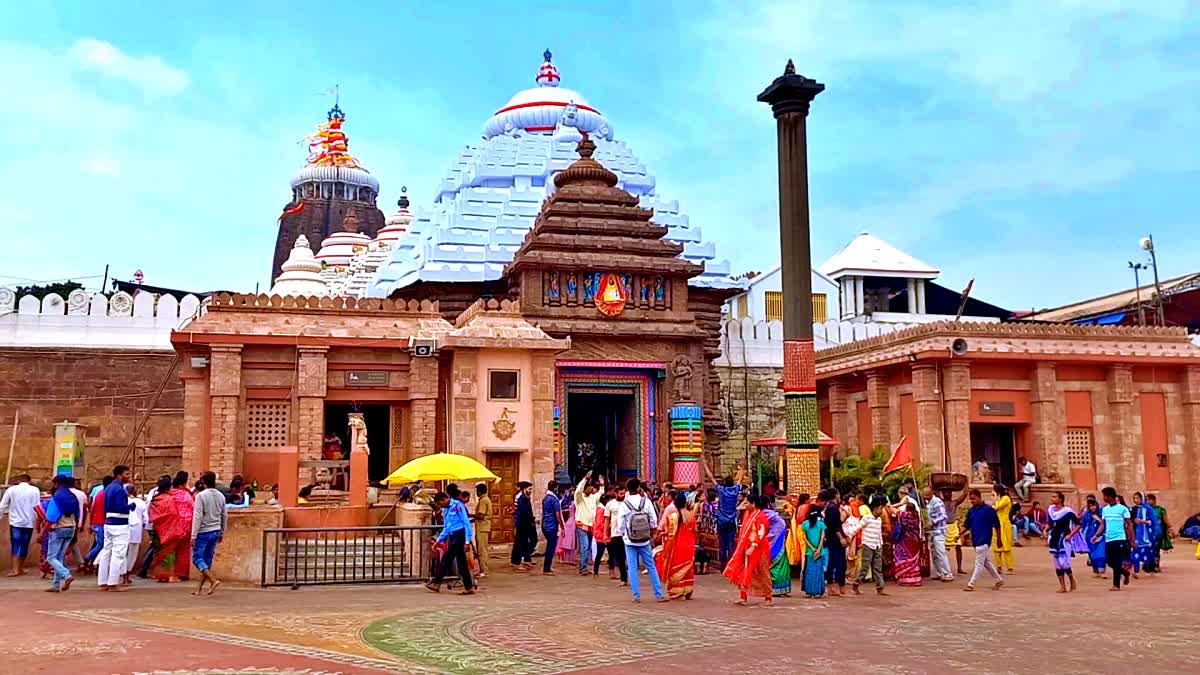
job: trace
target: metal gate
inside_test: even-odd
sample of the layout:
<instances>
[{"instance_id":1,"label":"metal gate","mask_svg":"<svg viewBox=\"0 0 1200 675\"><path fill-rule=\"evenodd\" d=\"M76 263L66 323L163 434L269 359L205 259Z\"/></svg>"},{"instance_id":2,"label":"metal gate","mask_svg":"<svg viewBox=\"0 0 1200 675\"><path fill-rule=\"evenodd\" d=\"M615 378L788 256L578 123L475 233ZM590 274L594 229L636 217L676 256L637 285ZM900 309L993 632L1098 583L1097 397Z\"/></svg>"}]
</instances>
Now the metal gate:
<instances>
[{"instance_id":1,"label":"metal gate","mask_svg":"<svg viewBox=\"0 0 1200 675\"><path fill-rule=\"evenodd\" d=\"M376 526L371 527L319 528L271 528L263 531L262 550L262 586L281 586L329 584L422 582L430 579L432 562L430 539L441 530L436 526Z\"/></svg>"}]
</instances>

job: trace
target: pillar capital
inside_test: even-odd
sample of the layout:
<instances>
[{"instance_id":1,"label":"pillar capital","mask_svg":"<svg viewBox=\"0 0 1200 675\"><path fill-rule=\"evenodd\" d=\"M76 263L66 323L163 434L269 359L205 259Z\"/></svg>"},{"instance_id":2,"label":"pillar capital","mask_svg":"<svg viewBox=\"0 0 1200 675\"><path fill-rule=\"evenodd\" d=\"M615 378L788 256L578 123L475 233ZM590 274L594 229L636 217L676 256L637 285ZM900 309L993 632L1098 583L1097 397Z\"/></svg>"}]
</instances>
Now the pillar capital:
<instances>
[{"instance_id":1,"label":"pillar capital","mask_svg":"<svg viewBox=\"0 0 1200 675\"><path fill-rule=\"evenodd\" d=\"M812 100L825 89L825 85L815 80L796 73L793 62L789 58L783 74L778 77L758 95L757 100L771 105L774 116L778 118L789 113L797 113L807 117Z\"/></svg>"},{"instance_id":2,"label":"pillar capital","mask_svg":"<svg viewBox=\"0 0 1200 675\"><path fill-rule=\"evenodd\" d=\"M942 369L942 385L945 400L949 401L966 400L970 399L971 383L970 366L968 362L960 360L948 362Z\"/></svg>"},{"instance_id":3,"label":"pillar capital","mask_svg":"<svg viewBox=\"0 0 1200 675\"><path fill-rule=\"evenodd\" d=\"M1132 403L1134 398L1134 391L1132 375L1132 366L1128 364L1118 363L1110 366L1107 373L1108 397L1108 403Z\"/></svg>"}]
</instances>

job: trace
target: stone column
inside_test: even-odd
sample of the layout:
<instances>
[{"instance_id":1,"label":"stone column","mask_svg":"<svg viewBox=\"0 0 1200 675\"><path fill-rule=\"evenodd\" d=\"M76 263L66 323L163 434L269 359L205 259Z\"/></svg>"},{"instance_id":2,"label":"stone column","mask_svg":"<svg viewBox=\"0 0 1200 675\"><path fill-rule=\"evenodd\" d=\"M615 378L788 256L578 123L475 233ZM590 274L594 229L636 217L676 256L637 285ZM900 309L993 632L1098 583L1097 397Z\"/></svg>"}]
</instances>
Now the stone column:
<instances>
[{"instance_id":1,"label":"stone column","mask_svg":"<svg viewBox=\"0 0 1200 675\"><path fill-rule=\"evenodd\" d=\"M945 404L945 421L950 463L949 470L971 476L970 405L971 378L969 362L956 360L950 362L943 367L943 388Z\"/></svg>"},{"instance_id":2,"label":"stone column","mask_svg":"<svg viewBox=\"0 0 1200 675\"><path fill-rule=\"evenodd\" d=\"M1133 410L1134 392L1131 366L1127 364L1114 364L1108 369L1107 384L1107 396L1114 451L1111 455L1114 465L1113 476L1106 477L1114 483L1119 491L1130 490L1139 484L1138 477L1142 475L1141 468L1142 462L1141 443L1135 427ZM1102 476L1099 482L1106 482Z\"/></svg>"},{"instance_id":3,"label":"stone column","mask_svg":"<svg viewBox=\"0 0 1200 675\"><path fill-rule=\"evenodd\" d=\"M322 458L321 452L324 433L324 406L328 382L327 346L298 346L296 401L296 436L293 440L298 449L298 461L316 461Z\"/></svg>"},{"instance_id":4,"label":"stone column","mask_svg":"<svg viewBox=\"0 0 1200 675\"><path fill-rule=\"evenodd\" d=\"M876 447L882 447L889 450L893 447L890 436L889 413L889 389L886 374L877 370L867 372L867 399L872 425L872 451Z\"/></svg>"},{"instance_id":5,"label":"stone column","mask_svg":"<svg viewBox=\"0 0 1200 675\"><path fill-rule=\"evenodd\" d=\"M197 369L185 368L181 375L184 388L182 448L181 468L193 475L207 469L210 463L208 437L209 439L209 413L210 409L209 392L209 372Z\"/></svg>"},{"instance_id":6,"label":"stone column","mask_svg":"<svg viewBox=\"0 0 1200 675\"><path fill-rule=\"evenodd\" d=\"M1200 366L1186 366L1182 383L1182 397L1185 445L1184 450L1185 463L1182 481L1188 503L1193 505L1200 501Z\"/></svg>"},{"instance_id":7,"label":"stone column","mask_svg":"<svg viewBox=\"0 0 1200 675\"><path fill-rule=\"evenodd\" d=\"M233 345L215 345L211 347L209 388L210 392L210 448L208 468L216 473L221 480L227 481L240 470L243 440L241 413L242 406L241 367L241 344Z\"/></svg>"},{"instance_id":8,"label":"stone column","mask_svg":"<svg viewBox=\"0 0 1200 675\"><path fill-rule=\"evenodd\" d=\"M916 288L917 282L913 279L907 279L907 311L910 313L918 313L918 300Z\"/></svg>"},{"instance_id":9,"label":"stone column","mask_svg":"<svg viewBox=\"0 0 1200 675\"><path fill-rule=\"evenodd\" d=\"M530 450L532 475L521 478L543 486L559 472L559 463L561 463L561 473L566 474L566 457L556 457L554 443L555 367L555 358L553 354L535 354L532 358L533 445Z\"/></svg>"},{"instance_id":10,"label":"stone column","mask_svg":"<svg viewBox=\"0 0 1200 675\"><path fill-rule=\"evenodd\" d=\"M912 372L913 396L916 410L919 441L914 449L914 460L921 463L929 464L939 470L946 470L943 424L943 414L938 386L938 370L936 365L919 363L913 365ZM968 477L970 471L964 471Z\"/></svg>"},{"instance_id":11,"label":"stone column","mask_svg":"<svg viewBox=\"0 0 1200 675\"><path fill-rule=\"evenodd\" d=\"M838 444L833 448L835 455L841 453L844 457L848 447L849 433L849 407L846 395L845 385L839 381L832 381L828 387L829 406L832 425L831 433Z\"/></svg>"},{"instance_id":12,"label":"stone column","mask_svg":"<svg viewBox=\"0 0 1200 675\"><path fill-rule=\"evenodd\" d=\"M480 453L483 449L476 446L477 430L478 364L477 352L470 350L456 350L453 355L452 378L452 397L449 445L457 452L482 460Z\"/></svg>"},{"instance_id":13,"label":"stone column","mask_svg":"<svg viewBox=\"0 0 1200 675\"><path fill-rule=\"evenodd\" d=\"M819 456L815 361L813 340L810 233L807 161L806 120L812 100L824 89L824 85L796 73L790 59L783 74L772 82L758 97L758 101L770 104L777 124L782 282L784 302L784 384L789 490L813 493L819 488Z\"/></svg>"},{"instance_id":14,"label":"stone column","mask_svg":"<svg viewBox=\"0 0 1200 675\"><path fill-rule=\"evenodd\" d=\"M413 357L410 362L409 390L411 401L411 459L443 450L436 447L436 412L438 388L438 359L429 357Z\"/></svg>"},{"instance_id":15,"label":"stone column","mask_svg":"<svg viewBox=\"0 0 1200 675\"><path fill-rule=\"evenodd\" d=\"M1034 448L1040 455L1040 472L1046 482L1056 483L1069 482L1071 478L1064 439L1064 422L1058 411L1058 397L1055 364L1047 362L1039 362L1034 369L1031 396L1032 430Z\"/></svg>"}]
</instances>

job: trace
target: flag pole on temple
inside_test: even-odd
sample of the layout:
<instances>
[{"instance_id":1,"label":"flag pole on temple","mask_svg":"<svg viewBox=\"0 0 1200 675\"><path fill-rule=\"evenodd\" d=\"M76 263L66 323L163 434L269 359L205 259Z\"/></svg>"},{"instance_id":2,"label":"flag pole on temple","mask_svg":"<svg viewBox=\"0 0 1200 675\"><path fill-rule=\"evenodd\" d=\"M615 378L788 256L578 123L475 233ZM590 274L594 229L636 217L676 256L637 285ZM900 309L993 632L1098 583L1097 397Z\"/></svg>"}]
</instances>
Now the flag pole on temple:
<instances>
[{"instance_id":1,"label":"flag pole on temple","mask_svg":"<svg viewBox=\"0 0 1200 675\"><path fill-rule=\"evenodd\" d=\"M809 203L808 188L806 120L812 100L824 90L824 85L797 73L790 58L783 73L758 95L757 100L770 105L777 124L777 158L778 164L783 311L784 362L783 385L785 405L788 488L790 493L816 492L820 487L820 467L812 302Z\"/></svg>"}]
</instances>

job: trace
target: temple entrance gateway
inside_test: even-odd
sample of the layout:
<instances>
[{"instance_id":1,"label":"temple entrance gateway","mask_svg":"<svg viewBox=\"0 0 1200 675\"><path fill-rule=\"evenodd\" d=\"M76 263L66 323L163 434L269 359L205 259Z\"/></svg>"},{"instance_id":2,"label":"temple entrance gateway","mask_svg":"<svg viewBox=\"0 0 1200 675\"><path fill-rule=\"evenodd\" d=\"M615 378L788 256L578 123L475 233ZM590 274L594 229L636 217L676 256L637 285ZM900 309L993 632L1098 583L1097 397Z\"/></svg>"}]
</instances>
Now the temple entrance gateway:
<instances>
[{"instance_id":1,"label":"temple entrance gateway","mask_svg":"<svg viewBox=\"0 0 1200 675\"><path fill-rule=\"evenodd\" d=\"M568 469L572 482L577 482L589 470L610 480L623 480L637 475L637 439L634 415L634 391L593 391L581 388L567 394L567 406L572 413L567 435Z\"/></svg>"},{"instance_id":2,"label":"temple entrance gateway","mask_svg":"<svg viewBox=\"0 0 1200 675\"><path fill-rule=\"evenodd\" d=\"M351 439L348 421L350 413L362 413L367 429L367 440L369 449L368 468L368 478L372 481L383 480L391 471L390 450L391 414L390 405L384 404L325 403L325 414L324 437L329 438L331 434L336 435L341 442L344 457L348 459L351 446Z\"/></svg>"}]
</instances>

